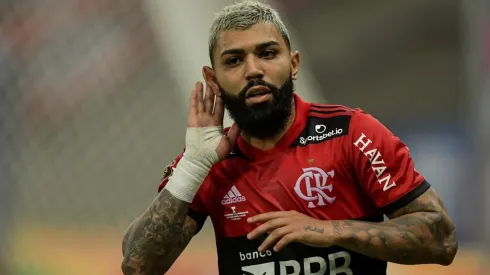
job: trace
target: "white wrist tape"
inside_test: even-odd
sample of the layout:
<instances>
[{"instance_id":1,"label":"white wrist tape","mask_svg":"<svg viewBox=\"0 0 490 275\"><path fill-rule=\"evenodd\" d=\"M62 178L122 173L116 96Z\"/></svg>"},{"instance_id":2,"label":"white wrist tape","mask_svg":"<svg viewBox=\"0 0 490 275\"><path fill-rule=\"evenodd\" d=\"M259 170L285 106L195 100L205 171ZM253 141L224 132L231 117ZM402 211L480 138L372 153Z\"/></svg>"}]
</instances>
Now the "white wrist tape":
<instances>
[{"instance_id":1,"label":"white wrist tape","mask_svg":"<svg viewBox=\"0 0 490 275\"><path fill-rule=\"evenodd\" d=\"M181 158L168 182L164 188L177 198L184 201L191 203L212 167L219 159L216 150L220 142L223 135L223 126L212 126L214 127L192 128L187 128L186 137L186 148L183 157Z\"/></svg>"}]
</instances>

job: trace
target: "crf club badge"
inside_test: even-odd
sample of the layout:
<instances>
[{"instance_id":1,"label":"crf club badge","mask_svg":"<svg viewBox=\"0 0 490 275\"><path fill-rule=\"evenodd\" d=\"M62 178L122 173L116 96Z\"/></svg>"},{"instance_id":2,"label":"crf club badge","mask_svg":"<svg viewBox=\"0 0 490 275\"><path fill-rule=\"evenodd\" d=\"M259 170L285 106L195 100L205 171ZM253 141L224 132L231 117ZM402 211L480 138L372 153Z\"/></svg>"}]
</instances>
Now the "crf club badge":
<instances>
[{"instance_id":1,"label":"crf club badge","mask_svg":"<svg viewBox=\"0 0 490 275\"><path fill-rule=\"evenodd\" d=\"M166 167L162 175L161 181L163 182L163 181L168 179L168 178L172 176L175 164L175 160L174 162Z\"/></svg>"}]
</instances>

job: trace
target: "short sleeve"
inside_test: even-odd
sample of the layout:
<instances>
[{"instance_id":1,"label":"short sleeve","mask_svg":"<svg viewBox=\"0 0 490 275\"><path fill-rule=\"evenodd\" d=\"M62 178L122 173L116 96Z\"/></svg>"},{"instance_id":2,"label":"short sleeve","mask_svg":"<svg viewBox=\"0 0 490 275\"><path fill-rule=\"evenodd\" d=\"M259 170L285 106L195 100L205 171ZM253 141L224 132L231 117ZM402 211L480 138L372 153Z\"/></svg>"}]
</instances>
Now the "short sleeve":
<instances>
[{"instance_id":1,"label":"short sleeve","mask_svg":"<svg viewBox=\"0 0 490 275\"><path fill-rule=\"evenodd\" d=\"M415 169L408 147L397 137L381 123L373 117L358 109L352 117L351 122L348 139L347 149L358 180L378 208L385 214L390 214L411 202L430 188L429 184Z\"/></svg>"},{"instance_id":2,"label":"short sleeve","mask_svg":"<svg viewBox=\"0 0 490 275\"><path fill-rule=\"evenodd\" d=\"M191 204L189 204L188 211L187 215L193 219L197 223L198 227L198 231L196 233L200 231L204 223L208 216L208 214L202 198L202 187L196 195L193 200ZM182 153L169 165L165 169L162 176L158 189L159 193L166 185L173 174L173 172L183 155Z\"/></svg>"}]
</instances>

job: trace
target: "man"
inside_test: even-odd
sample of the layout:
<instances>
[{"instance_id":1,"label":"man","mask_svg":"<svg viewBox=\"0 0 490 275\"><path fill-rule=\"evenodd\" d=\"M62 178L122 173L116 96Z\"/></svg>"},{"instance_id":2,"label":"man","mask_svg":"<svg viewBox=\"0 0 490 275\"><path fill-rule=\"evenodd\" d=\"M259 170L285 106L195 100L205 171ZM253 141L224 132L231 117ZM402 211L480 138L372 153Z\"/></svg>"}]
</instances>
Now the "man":
<instances>
[{"instance_id":1,"label":"man","mask_svg":"<svg viewBox=\"0 0 490 275\"><path fill-rule=\"evenodd\" d=\"M209 50L212 66L202 68L207 85L204 93L203 84L197 83L190 100L185 150L164 173L159 194L147 210L132 223L124 238L122 271L126 274L162 274L166 272L209 216L213 222L216 236L220 274L348 274L386 274L387 262L411 265L430 263L448 265L453 261L458 247L453 224L438 196L423 177L416 172L407 147L378 121L361 111L337 105L323 105L305 102L293 90L293 81L299 77L299 53L291 51L289 36L276 11L259 2L243 2L224 8L216 17L211 27ZM225 106L236 123L223 135L222 126ZM383 221L383 213L391 219Z\"/></svg>"}]
</instances>

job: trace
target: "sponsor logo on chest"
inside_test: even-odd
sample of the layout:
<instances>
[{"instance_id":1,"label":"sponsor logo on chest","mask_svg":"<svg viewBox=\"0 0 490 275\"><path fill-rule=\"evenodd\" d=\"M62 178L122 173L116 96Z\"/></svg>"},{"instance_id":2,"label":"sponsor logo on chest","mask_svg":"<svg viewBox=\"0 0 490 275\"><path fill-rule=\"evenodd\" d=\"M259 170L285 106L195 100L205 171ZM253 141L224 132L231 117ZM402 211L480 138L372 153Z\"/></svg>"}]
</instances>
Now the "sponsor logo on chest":
<instances>
[{"instance_id":1,"label":"sponsor logo on chest","mask_svg":"<svg viewBox=\"0 0 490 275\"><path fill-rule=\"evenodd\" d=\"M302 145L306 145L307 143L314 142L318 142L331 138L342 135L343 131L343 129L339 128L332 129L332 130L328 132L324 132L326 131L326 126L321 124L319 125L315 125L315 127L316 135L311 135L304 137L300 137L299 141Z\"/></svg>"},{"instance_id":2,"label":"sponsor logo on chest","mask_svg":"<svg viewBox=\"0 0 490 275\"><path fill-rule=\"evenodd\" d=\"M302 274L309 275L340 274L353 275L353 271L350 267L352 260L351 255L345 251L329 254L328 253L327 258L319 256L305 258L301 261L295 260L289 260L274 262L268 262L260 264L244 266L242 268L242 273L248 275L297 275ZM273 255L268 250L265 252L240 253L240 260L243 261L262 258L266 258Z\"/></svg>"},{"instance_id":3,"label":"sponsor logo on chest","mask_svg":"<svg viewBox=\"0 0 490 275\"><path fill-rule=\"evenodd\" d=\"M243 202L247 201L246 200L245 196L242 195L234 185L226 194L223 198L221 202L222 205L227 205L235 203Z\"/></svg>"},{"instance_id":4,"label":"sponsor logo on chest","mask_svg":"<svg viewBox=\"0 0 490 275\"><path fill-rule=\"evenodd\" d=\"M311 144L316 144L337 138L348 134L348 129L350 120L350 116L337 116L335 117L327 118L309 117L307 125L297 140L297 145L302 147Z\"/></svg>"}]
</instances>

